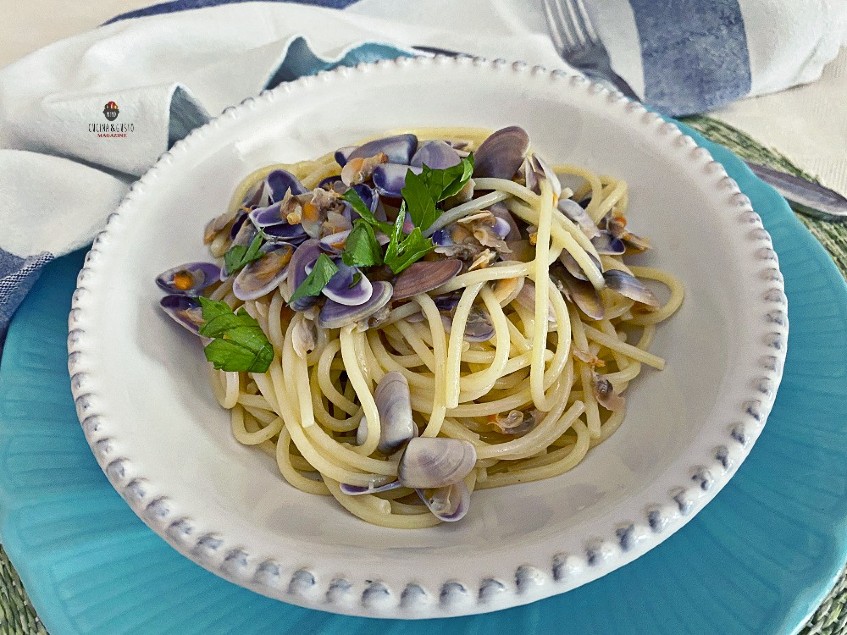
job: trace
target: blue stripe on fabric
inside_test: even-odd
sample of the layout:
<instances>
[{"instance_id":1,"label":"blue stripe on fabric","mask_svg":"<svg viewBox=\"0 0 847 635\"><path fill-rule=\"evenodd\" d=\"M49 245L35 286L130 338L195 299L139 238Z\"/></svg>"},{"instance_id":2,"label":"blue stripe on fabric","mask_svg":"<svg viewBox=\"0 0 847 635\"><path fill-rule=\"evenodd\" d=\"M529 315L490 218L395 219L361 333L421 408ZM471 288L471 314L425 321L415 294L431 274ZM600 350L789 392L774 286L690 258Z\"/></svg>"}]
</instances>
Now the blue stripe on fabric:
<instances>
[{"instance_id":1,"label":"blue stripe on fabric","mask_svg":"<svg viewBox=\"0 0 847 635\"><path fill-rule=\"evenodd\" d=\"M748 49L742 13L737 0L629 0L640 37L646 102L666 113L675 116L698 113L723 105L747 94L751 86L751 78Z\"/></svg>"},{"instance_id":2,"label":"blue stripe on fabric","mask_svg":"<svg viewBox=\"0 0 847 635\"><path fill-rule=\"evenodd\" d=\"M121 14L103 23L108 24L128 19L183 11L227 4L231 4L255 1L253 0L175 0ZM342 9L353 4L359 0L263 0L273 2L286 2L316 6L327 8Z\"/></svg>"},{"instance_id":3,"label":"blue stripe on fabric","mask_svg":"<svg viewBox=\"0 0 847 635\"><path fill-rule=\"evenodd\" d=\"M19 305L37 280L44 265L53 260L54 256L48 252L43 252L35 256L23 258L0 249L0 352L2 352L2 347L11 317Z\"/></svg>"}]
</instances>

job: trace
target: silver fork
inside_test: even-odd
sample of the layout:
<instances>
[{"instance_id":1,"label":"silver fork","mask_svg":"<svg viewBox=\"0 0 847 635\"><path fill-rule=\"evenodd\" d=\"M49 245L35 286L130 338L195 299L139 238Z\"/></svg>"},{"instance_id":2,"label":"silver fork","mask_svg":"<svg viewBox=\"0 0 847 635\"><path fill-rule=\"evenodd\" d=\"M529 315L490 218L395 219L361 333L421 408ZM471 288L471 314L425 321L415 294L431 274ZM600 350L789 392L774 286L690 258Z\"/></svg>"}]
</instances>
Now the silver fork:
<instances>
[{"instance_id":1,"label":"silver fork","mask_svg":"<svg viewBox=\"0 0 847 635\"><path fill-rule=\"evenodd\" d=\"M635 100L640 100L629 85L612 70L608 53L592 24L591 20L582 0L544 0L543 4L552 40L561 57L572 66L594 80L609 84L628 97Z\"/></svg>"}]
</instances>

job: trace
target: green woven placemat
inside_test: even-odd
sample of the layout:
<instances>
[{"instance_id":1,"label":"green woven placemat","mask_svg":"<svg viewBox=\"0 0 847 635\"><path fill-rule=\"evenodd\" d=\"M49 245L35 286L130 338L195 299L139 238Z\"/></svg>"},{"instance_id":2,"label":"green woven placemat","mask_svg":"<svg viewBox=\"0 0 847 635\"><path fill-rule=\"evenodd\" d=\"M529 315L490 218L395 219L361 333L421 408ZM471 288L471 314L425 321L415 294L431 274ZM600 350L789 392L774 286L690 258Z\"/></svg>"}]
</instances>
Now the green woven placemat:
<instances>
[{"instance_id":1,"label":"green woven placemat","mask_svg":"<svg viewBox=\"0 0 847 635\"><path fill-rule=\"evenodd\" d=\"M0 545L0 632L4 635L47 635L46 631L36 614L24 590L20 580L5 552ZM697 129L710 139L728 147L741 157L813 180L812 176L803 172L782 155L761 145L745 134L717 120L699 116L683 120L689 125ZM833 589L802 630L799 635L847 635L847 569L846 567ZM828 251L843 275L847 278L847 224L840 225L813 220L798 214L800 219Z\"/></svg>"}]
</instances>

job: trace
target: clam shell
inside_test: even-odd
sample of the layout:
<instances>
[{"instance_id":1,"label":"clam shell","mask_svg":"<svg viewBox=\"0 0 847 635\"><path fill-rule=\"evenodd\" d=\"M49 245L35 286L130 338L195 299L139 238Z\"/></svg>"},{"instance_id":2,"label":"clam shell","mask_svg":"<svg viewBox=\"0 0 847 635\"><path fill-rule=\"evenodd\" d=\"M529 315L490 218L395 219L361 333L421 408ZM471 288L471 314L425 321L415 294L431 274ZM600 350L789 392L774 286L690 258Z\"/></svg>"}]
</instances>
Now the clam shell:
<instances>
[{"instance_id":1,"label":"clam shell","mask_svg":"<svg viewBox=\"0 0 847 635\"><path fill-rule=\"evenodd\" d=\"M230 249L234 246L239 245L246 247L250 245L258 233L258 231L252 222L243 222L232 242ZM220 279L222 281L229 277L232 274L228 270L225 263L221 268Z\"/></svg>"},{"instance_id":2,"label":"clam shell","mask_svg":"<svg viewBox=\"0 0 847 635\"><path fill-rule=\"evenodd\" d=\"M535 310L536 289L534 284L531 280L525 279L523 284L514 301L533 315ZM556 321L555 314L552 307L548 304L548 322L551 326Z\"/></svg>"},{"instance_id":3,"label":"clam shell","mask_svg":"<svg viewBox=\"0 0 847 635\"><path fill-rule=\"evenodd\" d=\"M233 282L233 294L239 299L245 301L254 300L276 289L288 276L289 266L294 250L292 245L285 243L270 243L263 246L264 255L257 260L247 264L238 274Z\"/></svg>"},{"instance_id":4,"label":"clam shell","mask_svg":"<svg viewBox=\"0 0 847 635\"><path fill-rule=\"evenodd\" d=\"M445 169L456 165L461 162L460 156L450 145L443 141L439 140L423 142L409 162L411 166L420 167L424 165L432 169Z\"/></svg>"},{"instance_id":5,"label":"clam shell","mask_svg":"<svg viewBox=\"0 0 847 635\"><path fill-rule=\"evenodd\" d=\"M353 158L367 158L375 155L381 152L387 155L389 162L408 165L412 157L418 146L418 140L416 136L412 134L401 134L371 141L364 144L351 151L346 157L345 162ZM338 154L335 159L338 160Z\"/></svg>"},{"instance_id":6,"label":"clam shell","mask_svg":"<svg viewBox=\"0 0 847 635\"><path fill-rule=\"evenodd\" d=\"M286 223L263 228L262 231L268 241L276 243L281 242L286 242L292 244L298 244L308 238L308 236L300 224L290 225Z\"/></svg>"},{"instance_id":7,"label":"clam shell","mask_svg":"<svg viewBox=\"0 0 847 635\"><path fill-rule=\"evenodd\" d=\"M398 481L405 486L417 489L435 489L458 483L474 468L476 461L476 451L473 445L467 441L449 438L416 437L409 441L398 465Z\"/></svg>"},{"instance_id":8,"label":"clam shell","mask_svg":"<svg viewBox=\"0 0 847 635\"><path fill-rule=\"evenodd\" d=\"M385 163L376 167L373 172L372 178L375 189L380 195L392 198L400 198L402 189L405 185L406 175L410 169L418 175L423 169L416 167L411 167L405 164L393 163Z\"/></svg>"},{"instance_id":9,"label":"clam shell","mask_svg":"<svg viewBox=\"0 0 847 635\"><path fill-rule=\"evenodd\" d=\"M495 330L489 315L483 310L474 306L469 313L465 328L463 339L469 342L483 342L488 341L495 335Z\"/></svg>"},{"instance_id":10,"label":"clam shell","mask_svg":"<svg viewBox=\"0 0 847 635\"><path fill-rule=\"evenodd\" d=\"M357 149L357 146L346 146L335 150L334 157L339 166L343 167L349 159L351 153Z\"/></svg>"},{"instance_id":11,"label":"clam shell","mask_svg":"<svg viewBox=\"0 0 847 635\"><path fill-rule=\"evenodd\" d=\"M561 270L556 271L554 270L553 274L562 285L564 294L587 316L594 320L601 320L605 315L605 309L598 292L590 282L578 279Z\"/></svg>"},{"instance_id":12,"label":"clam shell","mask_svg":"<svg viewBox=\"0 0 847 635\"><path fill-rule=\"evenodd\" d=\"M580 265L567 250L563 250L559 256L559 260L564 266L568 273L580 280L588 280ZM600 261L595 258L593 254L587 253L588 257L596 266L602 272L602 267Z\"/></svg>"},{"instance_id":13,"label":"clam shell","mask_svg":"<svg viewBox=\"0 0 847 635\"><path fill-rule=\"evenodd\" d=\"M379 200L378 195L373 188L365 184L357 184L352 187L358 194L367 207L372 213L376 213Z\"/></svg>"},{"instance_id":14,"label":"clam shell","mask_svg":"<svg viewBox=\"0 0 847 635\"><path fill-rule=\"evenodd\" d=\"M369 299L362 304L355 306L344 305L329 299L325 303L318 316L318 324L323 328L339 328L362 321L375 314L390 302L392 293L392 284L382 281L372 282L373 291Z\"/></svg>"},{"instance_id":15,"label":"clam shell","mask_svg":"<svg viewBox=\"0 0 847 635\"><path fill-rule=\"evenodd\" d=\"M598 254L606 255L620 255L626 252L626 246L622 240L613 236L609 231L602 230L594 237L590 239Z\"/></svg>"},{"instance_id":16,"label":"clam shell","mask_svg":"<svg viewBox=\"0 0 847 635\"><path fill-rule=\"evenodd\" d=\"M570 199L559 199L557 206L558 210L569 219L578 225L584 234L589 238L593 238L599 234L599 230L597 226L587 213L584 208L574 201Z\"/></svg>"},{"instance_id":17,"label":"clam shell","mask_svg":"<svg viewBox=\"0 0 847 635\"><path fill-rule=\"evenodd\" d=\"M628 273L620 270L609 269L603 274L607 287L634 301L656 308L660 306L660 302L650 289L645 286L640 280Z\"/></svg>"},{"instance_id":18,"label":"clam shell","mask_svg":"<svg viewBox=\"0 0 847 635\"><path fill-rule=\"evenodd\" d=\"M349 484L343 483L339 485L339 489L345 494L353 496L369 494L374 494L382 492L389 491L403 487L398 481L393 481L386 484L378 486L372 485L367 487L351 485Z\"/></svg>"},{"instance_id":19,"label":"clam shell","mask_svg":"<svg viewBox=\"0 0 847 635\"><path fill-rule=\"evenodd\" d=\"M280 201L284 198L286 193L290 190L293 196L304 194L308 191L292 173L279 169L269 173L265 180L271 192L271 201L274 202Z\"/></svg>"},{"instance_id":20,"label":"clam shell","mask_svg":"<svg viewBox=\"0 0 847 635\"><path fill-rule=\"evenodd\" d=\"M457 292L453 292L433 297L434 304L435 304L439 311L444 311L449 312L455 309L461 297L461 291Z\"/></svg>"},{"instance_id":21,"label":"clam shell","mask_svg":"<svg viewBox=\"0 0 847 635\"><path fill-rule=\"evenodd\" d=\"M495 217L495 230L504 240L511 241L521 240L520 229L512 214L501 201L490 206L489 210ZM503 228L502 223L506 223L509 228L509 232L502 236Z\"/></svg>"},{"instance_id":22,"label":"clam shell","mask_svg":"<svg viewBox=\"0 0 847 635\"><path fill-rule=\"evenodd\" d=\"M172 295L163 296L160 301L160 306L165 313L179 324L196 335L199 329L204 323L202 315L202 309L200 305L199 300L195 297L184 295Z\"/></svg>"},{"instance_id":23,"label":"clam shell","mask_svg":"<svg viewBox=\"0 0 847 635\"><path fill-rule=\"evenodd\" d=\"M175 294L196 294L220 279L220 267L212 263L200 262L190 262L170 269L160 274L156 279L156 284L165 291Z\"/></svg>"},{"instance_id":24,"label":"clam shell","mask_svg":"<svg viewBox=\"0 0 847 635\"><path fill-rule=\"evenodd\" d=\"M289 287L289 298L299 286L305 280L308 275L307 267L312 267L322 252L320 242L316 239L308 239L298 246L292 255L289 265L289 273L288 277ZM313 296L307 296L290 303L290 307L297 311L302 311L317 303L317 298Z\"/></svg>"},{"instance_id":25,"label":"clam shell","mask_svg":"<svg viewBox=\"0 0 847 635\"><path fill-rule=\"evenodd\" d=\"M529 138L525 130L517 126L510 126L494 132L480 145L475 154L475 160L474 177L487 177L511 179L519 169L529 148Z\"/></svg>"},{"instance_id":26,"label":"clam shell","mask_svg":"<svg viewBox=\"0 0 847 635\"><path fill-rule=\"evenodd\" d=\"M592 385L593 393L600 405L609 410L614 412L625 408L625 401L624 397L616 393L610 381L594 372L592 378Z\"/></svg>"},{"instance_id":27,"label":"clam shell","mask_svg":"<svg viewBox=\"0 0 847 635\"><path fill-rule=\"evenodd\" d=\"M417 494L433 515L445 522L455 522L464 517L469 509L470 503L470 493L464 481L460 481L451 485L441 488L425 490L417 489Z\"/></svg>"},{"instance_id":28,"label":"clam shell","mask_svg":"<svg viewBox=\"0 0 847 635\"><path fill-rule=\"evenodd\" d=\"M462 261L455 259L442 259L430 261L418 261L407 268L394 280L394 300L400 300L433 290L450 280L462 271Z\"/></svg>"},{"instance_id":29,"label":"clam shell","mask_svg":"<svg viewBox=\"0 0 847 635\"><path fill-rule=\"evenodd\" d=\"M380 417L380 437L377 449L384 454L388 455L394 453L417 434L417 427L413 419L409 385L407 379L400 372L392 371L384 375L378 383L374 393L374 397Z\"/></svg>"},{"instance_id":30,"label":"clam shell","mask_svg":"<svg viewBox=\"0 0 847 635\"><path fill-rule=\"evenodd\" d=\"M322 291L323 295L336 303L347 306L358 306L368 301L372 294L373 288L369 279L356 268L344 264L340 259L336 259L335 263L339 271L333 275Z\"/></svg>"}]
</instances>

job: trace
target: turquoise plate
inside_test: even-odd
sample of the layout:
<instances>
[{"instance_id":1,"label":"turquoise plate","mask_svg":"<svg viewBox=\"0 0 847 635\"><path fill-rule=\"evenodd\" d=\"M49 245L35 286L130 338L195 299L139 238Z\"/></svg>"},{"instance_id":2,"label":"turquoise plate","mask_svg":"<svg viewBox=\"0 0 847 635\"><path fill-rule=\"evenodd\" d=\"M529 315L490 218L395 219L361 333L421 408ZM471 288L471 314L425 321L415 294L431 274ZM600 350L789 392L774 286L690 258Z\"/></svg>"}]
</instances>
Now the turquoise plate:
<instances>
[{"instance_id":1,"label":"turquoise plate","mask_svg":"<svg viewBox=\"0 0 847 635\"><path fill-rule=\"evenodd\" d=\"M45 625L55 635L78 633L356 633L429 634L433 632L632 633L790 633L799 628L832 586L847 556L847 287L824 250L803 228L778 194L754 177L735 156L685 128L726 167L752 201L773 238L785 279L791 329L783 381L764 432L734 478L702 512L673 536L634 562L579 589L525 606L483 615L416 622L349 617L300 608L260 596L217 577L180 555L143 524L110 486L89 450L74 412L66 366L66 320L83 253L73 254L50 264L12 322L0 371L0 530L4 545Z\"/></svg>"}]
</instances>

